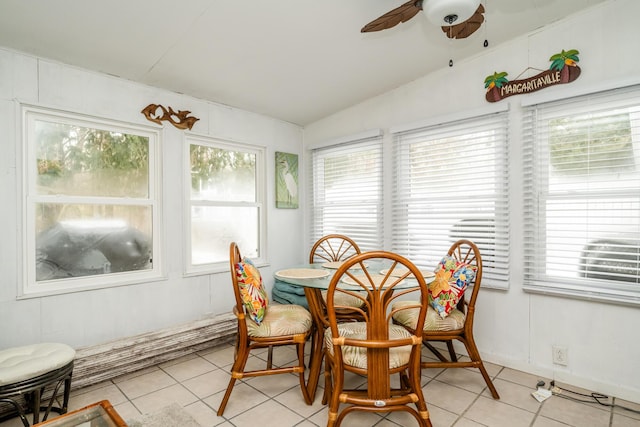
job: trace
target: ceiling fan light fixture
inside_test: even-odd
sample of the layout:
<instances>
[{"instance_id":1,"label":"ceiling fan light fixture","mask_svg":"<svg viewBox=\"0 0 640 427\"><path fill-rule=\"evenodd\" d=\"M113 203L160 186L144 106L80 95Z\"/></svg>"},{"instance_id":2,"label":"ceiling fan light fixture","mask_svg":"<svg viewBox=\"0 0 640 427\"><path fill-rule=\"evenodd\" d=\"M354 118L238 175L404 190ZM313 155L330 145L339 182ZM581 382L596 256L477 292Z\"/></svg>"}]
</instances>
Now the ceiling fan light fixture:
<instances>
[{"instance_id":1,"label":"ceiling fan light fixture","mask_svg":"<svg viewBox=\"0 0 640 427\"><path fill-rule=\"evenodd\" d=\"M423 4L423 10L426 14L429 21L438 26L449 26L459 24L469 19L476 11L482 0L425 0Z\"/></svg>"}]
</instances>

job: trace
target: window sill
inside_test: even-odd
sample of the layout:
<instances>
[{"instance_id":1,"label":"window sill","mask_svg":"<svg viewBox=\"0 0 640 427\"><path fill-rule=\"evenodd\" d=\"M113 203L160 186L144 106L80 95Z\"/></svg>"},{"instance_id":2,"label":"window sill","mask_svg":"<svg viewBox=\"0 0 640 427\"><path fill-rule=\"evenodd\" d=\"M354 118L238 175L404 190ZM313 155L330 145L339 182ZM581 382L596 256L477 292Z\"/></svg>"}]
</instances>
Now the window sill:
<instances>
[{"instance_id":1,"label":"window sill","mask_svg":"<svg viewBox=\"0 0 640 427\"><path fill-rule=\"evenodd\" d=\"M528 293L567 298L583 300L594 302L605 303L637 307L640 306L640 285L638 292L611 291L599 290L590 290L571 288L552 286L547 283L540 283L536 284L525 284L522 289Z\"/></svg>"},{"instance_id":2,"label":"window sill","mask_svg":"<svg viewBox=\"0 0 640 427\"><path fill-rule=\"evenodd\" d=\"M112 288L116 288L124 286L128 286L139 285L167 280L167 276L163 275L156 275L137 278L132 278L128 280L124 280L117 282L109 282L97 285L84 285L72 286L60 284L54 286L42 287L45 289L36 289L37 285L32 286L17 296L16 300L22 300L67 294Z\"/></svg>"}]
</instances>

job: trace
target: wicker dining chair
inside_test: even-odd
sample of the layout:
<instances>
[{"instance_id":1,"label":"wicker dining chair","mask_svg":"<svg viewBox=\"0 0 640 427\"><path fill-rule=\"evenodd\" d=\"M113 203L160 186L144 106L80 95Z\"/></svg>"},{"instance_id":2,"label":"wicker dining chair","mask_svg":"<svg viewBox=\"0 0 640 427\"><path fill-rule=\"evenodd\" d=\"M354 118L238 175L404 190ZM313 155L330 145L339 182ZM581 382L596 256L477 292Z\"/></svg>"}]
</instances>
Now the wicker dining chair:
<instances>
[{"instance_id":1,"label":"wicker dining chair","mask_svg":"<svg viewBox=\"0 0 640 427\"><path fill-rule=\"evenodd\" d=\"M321 262L334 263L342 262L361 253L361 250L355 241L347 236L339 234L330 234L324 236L316 241L310 251L309 258L309 263ZM343 309L339 315L341 319L346 321L355 320L362 320L362 317L355 311L351 308L363 308L362 299L354 298L348 295L341 294L336 297L340 298L340 305L348 308ZM326 297L327 291L322 291L322 311L326 312Z\"/></svg>"},{"instance_id":2,"label":"wicker dining chair","mask_svg":"<svg viewBox=\"0 0 640 427\"><path fill-rule=\"evenodd\" d=\"M236 380L251 377L277 374L296 373L299 377L303 398L308 405L312 403L304 378L304 346L312 331L312 317L308 310L298 305L277 304L269 305L267 296L262 285L262 279L258 270L249 259L242 257L236 242L231 242L230 247L230 268L235 301L233 311L237 319L237 334L231 376L227 389L217 412L219 417L223 414ZM271 351L274 347L295 345L297 352L298 364L292 366L274 367L271 358ZM253 349L269 348L269 354L265 369L245 370L248 358Z\"/></svg>"},{"instance_id":3,"label":"wicker dining chair","mask_svg":"<svg viewBox=\"0 0 640 427\"><path fill-rule=\"evenodd\" d=\"M405 310L393 315L394 322L403 325L412 333L418 324L423 324L423 343L439 360L422 362L422 368L478 368L494 399L500 399L499 395L484 365L476 345L473 333L475 307L482 280L483 268L481 255L476 245L471 240L461 239L452 244L436 272L436 280L429 285L431 296L426 321L420 323L417 310ZM453 340L461 342L464 346L470 360L460 360L455 352ZM449 353L448 358L431 342L445 342ZM394 309L410 303L402 301L395 304ZM469 299L467 299L469 292L464 291L471 287Z\"/></svg>"},{"instance_id":4,"label":"wicker dining chair","mask_svg":"<svg viewBox=\"0 0 640 427\"><path fill-rule=\"evenodd\" d=\"M329 262L333 262L342 261L361 253L360 248L354 240L347 236L339 234L330 234L322 237L316 241L310 251L309 260L310 263L320 262L324 261Z\"/></svg>"},{"instance_id":5,"label":"wicker dining chair","mask_svg":"<svg viewBox=\"0 0 640 427\"><path fill-rule=\"evenodd\" d=\"M417 309L417 321L425 321L428 293L425 281L417 267L406 258L390 252L375 251L360 254L345 261L332 278L327 292L327 314L329 327L325 332L325 389L328 395L328 427L339 426L347 414L356 411L383 413L405 411L415 417L421 427L432 426L421 386L421 367L422 329L411 332L401 326L390 323L392 313L388 308L395 299L408 294L419 295L418 302L404 307L399 310ZM337 301L341 293L361 300L366 309L361 312L364 320L357 322L343 322L337 317L342 308ZM367 380L366 387L346 388L345 376L353 374L364 376ZM389 266L383 275L380 271L381 262Z\"/></svg>"}]
</instances>

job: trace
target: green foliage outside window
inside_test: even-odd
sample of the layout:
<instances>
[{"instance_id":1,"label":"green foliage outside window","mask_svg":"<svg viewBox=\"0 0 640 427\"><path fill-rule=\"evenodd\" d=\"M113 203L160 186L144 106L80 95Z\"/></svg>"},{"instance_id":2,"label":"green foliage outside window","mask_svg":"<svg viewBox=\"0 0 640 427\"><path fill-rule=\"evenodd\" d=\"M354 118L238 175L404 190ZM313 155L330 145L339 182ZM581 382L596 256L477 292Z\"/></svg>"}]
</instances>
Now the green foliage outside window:
<instances>
[{"instance_id":1,"label":"green foliage outside window","mask_svg":"<svg viewBox=\"0 0 640 427\"><path fill-rule=\"evenodd\" d=\"M628 112L615 115L608 115L603 117L583 116L571 116L552 120L549 127L550 131L549 139L550 155L550 162L556 172L563 175L576 175L590 173L601 173L624 170L633 170L635 167L632 142L631 126Z\"/></svg>"}]
</instances>

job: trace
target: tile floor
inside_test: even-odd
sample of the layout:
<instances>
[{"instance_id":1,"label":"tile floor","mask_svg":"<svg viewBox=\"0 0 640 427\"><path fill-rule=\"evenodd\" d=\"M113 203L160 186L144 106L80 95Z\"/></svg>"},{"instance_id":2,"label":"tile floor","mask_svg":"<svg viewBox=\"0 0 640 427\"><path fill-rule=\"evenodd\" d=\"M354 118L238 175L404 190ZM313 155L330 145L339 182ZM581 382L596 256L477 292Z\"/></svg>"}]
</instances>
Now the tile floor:
<instances>
[{"instance_id":1,"label":"tile floor","mask_svg":"<svg viewBox=\"0 0 640 427\"><path fill-rule=\"evenodd\" d=\"M179 403L202 427L251 427L326 426L327 410L321 403L323 378L313 406L306 405L301 396L297 376L291 374L252 378L237 382L223 417L217 417L216 412L228 383L230 366L233 356L233 348L228 344L71 392L70 411L107 398L125 420L139 419L142 414L151 413L173 403ZM502 398L497 401L492 399L480 374L474 369L423 370L423 388L434 427L476 427L480 426L499 427L560 427L564 426L587 427L619 427L640 426L640 404L609 397L604 402L618 406L604 406L597 403L582 403L554 396L539 404L531 395L539 377L488 363L487 368ZM379 415L356 412L346 417L343 426L372 426L385 427L418 425L412 417L400 412ZM275 349L274 362L287 363L295 358L295 353L286 349ZM0 427L18 427L23 425L15 418L1 423ZM250 363L264 363L266 352L252 356ZM565 386L573 390L584 392L573 387ZM362 381L358 376L351 381ZM634 409L629 411L620 406Z\"/></svg>"}]
</instances>

